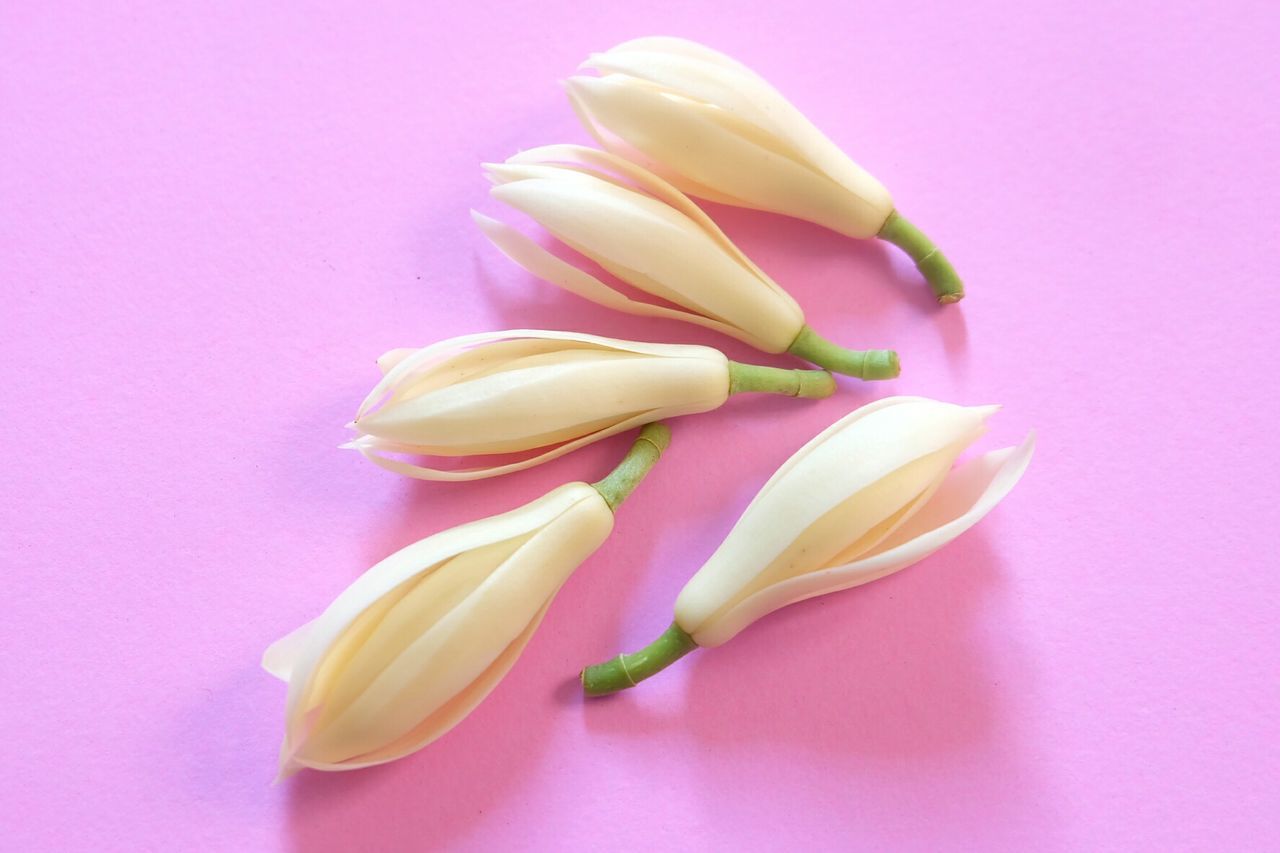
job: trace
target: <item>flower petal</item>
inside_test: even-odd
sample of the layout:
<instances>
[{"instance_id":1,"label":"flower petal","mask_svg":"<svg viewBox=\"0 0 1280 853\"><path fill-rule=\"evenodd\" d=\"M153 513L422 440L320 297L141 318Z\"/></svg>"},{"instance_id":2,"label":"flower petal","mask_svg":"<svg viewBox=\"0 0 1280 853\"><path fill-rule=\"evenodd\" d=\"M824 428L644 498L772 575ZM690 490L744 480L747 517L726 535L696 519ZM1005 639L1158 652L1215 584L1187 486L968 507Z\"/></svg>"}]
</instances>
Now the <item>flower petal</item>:
<instances>
[{"instance_id":1,"label":"flower petal","mask_svg":"<svg viewBox=\"0 0 1280 853\"><path fill-rule=\"evenodd\" d=\"M302 650L293 656L294 662L290 675L286 717L291 720L300 718L300 703L321 657L347 626L369 607L398 586L456 555L491 542L507 540L540 528L575 505L586 500L599 500L599 494L585 483L571 483L554 490L534 501L512 511L446 530L415 543L391 555L368 570L347 588L311 625L311 630L306 632Z\"/></svg>"},{"instance_id":2,"label":"flower petal","mask_svg":"<svg viewBox=\"0 0 1280 853\"><path fill-rule=\"evenodd\" d=\"M766 485L747 508L724 541L681 591L676 604L676 617L681 627L701 642L701 631L718 623L727 606L749 590L753 582L827 515L861 492L917 460L950 448L952 455L934 460L940 474L960 451L982 434L990 409L970 408L929 400L890 400L867 412L855 412L802 448ZM862 528L848 531L848 545L866 533ZM859 514L861 525L873 521L873 514ZM839 528L829 531L822 527L823 535L841 535ZM925 470L923 483L933 480ZM805 564L797 564L797 569L807 571Z\"/></svg>"},{"instance_id":3,"label":"flower petal","mask_svg":"<svg viewBox=\"0 0 1280 853\"><path fill-rule=\"evenodd\" d=\"M287 683L290 679L295 664L305 648L308 635L314 624L314 620L303 625L271 644L264 653L261 664L264 670L276 678Z\"/></svg>"},{"instance_id":4,"label":"flower petal","mask_svg":"<svg viewBox=\"0 0 1280 853\"><path fill-rule=\"evenodd\" d=\"M377 359L377 364L378 368L384 375L406 358L418 351L417 348L395 348L386 352Z\"/></svg>"},{"instance_id":5,"label":"flower petal","mask_svg":"<svg viewBox=\"0 0 1280 853\"><path fill-rule=\"evenodd\" d=\"M893 208L892 199L880 183L848 161L849 174L860 176L852 188L807 161L799 163L790 153L794 150L776 141L764 145L758 131L746 121L718 107L671 95L653 86L639 85L620 75L602 77L574 77L566 84L595 124L600 125L662 167L660 174L678 188L693 191L682 184L684 177L734 198L737 205L782 213L826 225L851 236L868 237L876 234Z\"/></svg>"},{"instance_id":6,"label":"flower petal","mask_svg":"<svg viewBox=\"0 0 1280 853\"><path fill-rule=\"evenodd\" d=\"M561 144L530 149L507 159L509 163L565 162L582 164L595 170L607 170L622 176L640 188L682 213L702 228L720 247L794 306L797 314L803 313L792 297L775 282L732 242L707 214L683 193L661 177L614 154L582 146ZM608 177L597 171L592 171L600 177Z\"/></svg>"},{"instance_id":7,"label":"flower petal","mask_svg":"<svg viewBox=\"0 0 1280 853\"><path fill-rule=\"evenodd\" d=\"M758 144L787 155L800 164L825 175L856 195L882 199L892 207L887 191L877 180L854 162L787 99L760 76L737 63L725 64L723 55L707 49L708 56L681 55L663 51L646 51L633 47L625 51L613 51L592 57L585 65L605 74L621 74L659 86L674 94L716 107L746 121L753 129L749 134Z\"/></svg>"},{"instance_id":8,"label":"flower petal","mask_svg":"<svg viewBox=\"0 0 1280 853\"><path fill-rule=\"evenodd\" d=\"M456 456L521 452L577 438L644 411L659 411L670 417L707 411L723 405L729 392L728 360L717 350L690 345L682 356L653 356L617 351L574 351L545 353L512 361L496 372L479 374L453 384L445 384L365 415L356 425L364 433L423 448L429 455Z\"/></svg>"},{"instance_id":9,"label":"flower petal","mask_svg":"<svg viewBox=\"0 0 1280 853\"><path fill-rule=\"evenodd\" d=\"M692 345L646 343L572 332L524 329L514 329L462 336L445 340L417 350L394 365L367 396L358 409L357 419L369 411L393 389L405 382L414 374L459 357L460 353L482 346L492 347L501 343L512 343L514 347L502 351L502 358L487 360L486 365L501 362L549 350L543 342L560 342L649 355L672 356L687 355ZM460 366L470 372L475 366L468 363L451 362L451 367Z\"/></svg>"},{"instance_id":10,"label":"flower petal","mask_svg":"<svg viewBox=\"0 0 1280 853\"><path fill-rule=\"evenodd\" d=\"M770 612L801 600L863 584L878 579L922 560L973 526L1009 493L1025 471L1033 454L1035 438L1031 432L1021 445L987 453L954 469L924 508L867 556L850 563L796 577L762 591L747 599L695 637L699 645L714 646L726 642L748 625Z\"/></svg>"},{"instance_id":11,"label":"flower petal","mask_svg":"<svg viewBox=\"0 0 1280 853\"><path fill-rule=\"evenodd\" d=\"M591 186L581 181L530 179L494 187L490 194L531 217L564 243L593 260L629 284L682 307L721 321L741 331L738 335L763 341L768 352L782 352L792 343L803 325L803 317L794 302L745 267L693 220L649 194L616 186L608 181L593 180Z\"/></svg>"},{"instance_id":12,"label":"flower petal","mask_svg":"<svg viewBox=\"0 0 1280 853\"><path fill-rule=\"evenodd\" d=\"M504 254L527 272L588 300L612 309L635 315L679 320L701 326L760 347L762 343L730 325L689 311L651 304L632 299L605 284L595 277L557 257L511 226L473 211L472 217L491 242Z\"/></svg>"},{"instance_id":13,"label":"flower petal","mask_svg":"<svg viewBox=\"0 0 1280 853\"><path fill-rule=\"evenodd\" d=\"M684 38L661 36L650 36L629 40L616 45L607 52L610 54L634 51L654 53L663 53L674 56L682 56L701 60L760 79L755 72L746 66L729 56L699 43Z\"/></svg>"},{"instance_id":14,"label":"flower petal","mask_svg":"<svg viewBox=\"0 0 1280 853\"><path fill-rule=\"evenodd\" d=\"M423 748L458 724L489 695L514 664L537 630L552 602L548 601L526 628L494 661L488 668L462 691L450 699L407 734L387 745L339 765L325 765L318 768L343 770L363 768L392 761Z\"/></svg>"},{"instance_id":15,"label":"flower petal","mask_svg":"<svg viewBox=\"0 0 1280 853\"><path fill-rule=\"evenodd\" d=\"M678 96L723 109L752 127L749 133L756 142L794 160L800 165L809 167L804 151L793 144L790 137L798 122L804 130L811 128L806 118L761 78L697 58L637 50L594 54L584 65L604 75L616 74L645 81Z\"/></svg>"},{"instance_id":16,"label":"flower petal","mask_svg":"<svg viewBox=\"0 0 1280 853\"><path fill-rule=\"evenodd\" d=\"M647 411L627 419L615 425L562 444L529 458L506 464L465 469L439 469L407 462L386 455L386 451L397 452L420 452L416 449L410 449L394 446L390 448L380 440L366 443L351 442L350 446L371 462L389 471L421 480L458 482L483 479L524 470L558 458L579 448L636 427L662 419L666 414L661 411Z\"/></svg>"},{"instance_id":17,"label":"flower petal","mask_svg":"<svg viewBox=\"0 0 1280 853\"><path fill-rule=\"evenodd\" d=\"M436 592L406 599L401 613L390 613L366 644L383 642L384 648L362 663L351 663L362 675L367 667L373 677L366 685L362 680L350 701L316 728L298 760L308 757L343 761L378 750L410 733L483 675L539 616L576 567L604 542L613 526L613 514L594 489L578 483L596 497L576 501L555 518L531 531L513 551L501 551L498 565L488 565L490 557L473 552L461 554L455 560L476 562L479 582L440 606ZM438 574L445 594L453 575ZM383 663L382 652L391 652L394 656ZM450 572L448 564L438 572Z\"/></svg>"}]
</instances>

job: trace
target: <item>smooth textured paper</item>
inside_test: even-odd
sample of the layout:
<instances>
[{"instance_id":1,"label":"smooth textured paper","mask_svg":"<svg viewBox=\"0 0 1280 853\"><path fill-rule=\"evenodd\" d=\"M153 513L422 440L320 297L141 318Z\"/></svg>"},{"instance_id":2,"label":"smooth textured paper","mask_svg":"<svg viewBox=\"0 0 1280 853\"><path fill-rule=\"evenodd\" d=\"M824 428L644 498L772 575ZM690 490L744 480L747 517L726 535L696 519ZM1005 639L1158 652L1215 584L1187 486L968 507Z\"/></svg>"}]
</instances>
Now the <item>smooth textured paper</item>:
<instances>
[{"instance_id":1,"label":"smooth textured paper","mask_svg":"<svg viewBox=\"0 0 1280 853\"><path fill-rule=\"evenodd\" d=\"M1 724L7 736L0 790L0 848L19 850L1263 850L1280 836L1276 518L1277 115L1276 10L1267 4L770 3L591 6L554 1L510 4L8 3L0 16L0 388L6 431L0 464ZM827 401L738 396L717 411L675 422L669 455L619 512L615 534L566 586L513 672L471 717L427 751L388 767L337 776L306 773L272 787L286 691L257 666L266 645L317 614L359 572L408 542L448 526L514 507L563 482L602 477L631 440L621 435L532 471L475 483L413 483L336 449L386 350L489 329L535 327L721 347L736 359L793 365L688 324L616 315L523 274L486 242L467 211L521 221L490 198L478 164L546 143L588 142L557 85L589 52L653 32L685 35L722 48L762 73L892 190L901 209L946 251L967 282L967 300L941 309L898 250L767 215L707 206L729 235L801 303L816 330L849 346L898 348L903 377L873 386L846 379ZM580 667L649 641L667 626L676 594L776 467L814 434L861 403L893 393L1003 406L980 450L1016 443L1034 426L1040 443L1026 478L986 520L935 556L891 578L774 613L719 649L697 653L630 694L583 704L574 679Z\"/></svg>"}]
</instances>

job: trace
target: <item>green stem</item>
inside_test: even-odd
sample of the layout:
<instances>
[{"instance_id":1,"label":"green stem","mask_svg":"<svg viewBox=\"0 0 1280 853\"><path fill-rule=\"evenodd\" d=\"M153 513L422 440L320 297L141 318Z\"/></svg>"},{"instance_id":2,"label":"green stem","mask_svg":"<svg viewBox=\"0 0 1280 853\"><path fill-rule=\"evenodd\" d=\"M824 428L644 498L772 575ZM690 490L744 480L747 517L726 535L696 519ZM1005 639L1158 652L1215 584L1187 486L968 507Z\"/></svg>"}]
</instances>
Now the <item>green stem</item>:
<instances>
[{"instance_id":1,"label":"green stem","mask_svg":"<svg viewBox=\"0 0 1280 853\"><path fill-rule=\"evenodd\" d=\"M598 696L620 691L632 687L667 667L697 647L691 636L674 622L659 638L644 648L632 654L622 654L612 660L584 668L580 676L584 691L589 696Z\"/></svg>"},{"instance_id":2,"label":"green stem","mask_svg":"<svg viewBox=\"0 0 1280 853\"><path fill-rule=\"evenodd\" d=\"M888 379L896 377L900 374L900 363L897 353L891 350L877 350L855 351L843 348L821 337L809 326L805 324L787 352L831 371L867 380Z\"/></svg>"},{"instance_id":3,"label":"green stem","mask_svg":"<svg viewBox=\"0 0 1280 853\"><path fill-rule=\"evenodd\" d=\"M593 485L614 512L644 478L670 443L670 429L666 424L659 422L644 426L633 444L617 467L607 476Z\"/></svg>"},{"instance_id":4,"label":"green stem","mask_svg":"<svg viewBox=\"0 0 1280 853\"><path fill-rule=\"evenodd\" d=\"M895 210L890 214L877 236L899 247L908 254L931 287L940 304L948 304L960 301L964 296L963 283L949 261L928 237Z\"/></svg>"},{"instance_id":5,"label":"green stem","mask_svg":"<svg viewBox=\"0 0 1280 853\"><path fill-rule=\"evenodd\" d=\"M832 395L836 388L834 380L829 372L822 370L807 370L785 369L745 364L729 361L730 395L747 392L764 392L796 397L821 399Z\"/></svg>"}]
</instances>

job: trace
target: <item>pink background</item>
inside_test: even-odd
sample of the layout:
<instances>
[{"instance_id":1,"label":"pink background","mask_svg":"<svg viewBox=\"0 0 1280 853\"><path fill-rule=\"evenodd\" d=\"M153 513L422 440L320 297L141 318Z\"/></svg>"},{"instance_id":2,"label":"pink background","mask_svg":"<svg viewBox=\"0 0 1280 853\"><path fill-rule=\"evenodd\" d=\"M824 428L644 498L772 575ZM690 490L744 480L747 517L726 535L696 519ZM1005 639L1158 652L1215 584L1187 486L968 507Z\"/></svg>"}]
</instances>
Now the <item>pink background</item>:
<instances>
[{"instance_id":1,"label":"pink background","mask_svg":"<svg viewBox=\"0 0 1280 853\"><path fill-rule=\"evenodd\" d=\"M8 439L0 466L0 557L3 561L0 848L97 850L626 849L1261 849L1280 837L1276 519L1278 139L1277 16L1271 3L943 4L749 3L735 9L661 0L620 9L556 2L367 5L8 3L0 14L0 379ZM541 143L585 140L556 86L589 51L658 31L713 43L759 69L893 191L900 207L945 246L971 292L959 309L937 309L898 252L771 216L712 208L712 213L833 339L900 349L905 377L813 403L742 397L718 412L677 422L670 457L622 510L616 534L567 586L517 668L473 716L427 751L388 767L346 775L305 774L272 788L285 691L257 667L264 646L318 611L363 568L421 535L517 505L566 480L598 478L627 444L620 437L529 473L471 485L403 481L335 448L382 350L490 328L531 326L720 345L736 358L756 358L744 347L684 325L616 316L530 279L484 244L466 215L472 205L493 213L477 164ZM1038 429L1042 444L1024 483L979 527L921 566L860 590L795 606L623 697L582 704L572 682L579 666L647 641L669 621L672 598L773 469L820 428L866 400L894 392L1004 405L989 447Z\"/></svg>"}]
</instances>

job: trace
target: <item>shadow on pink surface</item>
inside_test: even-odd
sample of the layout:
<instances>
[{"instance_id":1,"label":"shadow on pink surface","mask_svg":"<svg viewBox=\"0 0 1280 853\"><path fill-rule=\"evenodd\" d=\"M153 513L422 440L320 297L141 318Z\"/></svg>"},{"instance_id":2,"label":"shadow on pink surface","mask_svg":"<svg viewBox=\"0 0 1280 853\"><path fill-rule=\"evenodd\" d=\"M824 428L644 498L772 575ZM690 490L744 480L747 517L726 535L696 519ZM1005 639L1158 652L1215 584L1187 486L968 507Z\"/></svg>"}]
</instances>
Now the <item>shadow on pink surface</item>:
<instances>
[{"instance_id":1,"label":"shadow on pink surface","mask_svg":"<svg viewBox=\"0 0 1280 853\"><path fill-rule=\"evenodd\" d=\"M941 310L918 273L903 256L901 265L893 256L900 251L875 239L855 239L794 218L700 201L700 206L747 255L795 298L812 321L835 315L852 315L872 323L903 301L929 316Z\"/></svg>"},{"instance_id":2,"label":"shadow on pink surface","mask_svg":"<svg viewBox=\"0 0 1280 853\"><path fill-rule=\"evenodd\" d=\"M790 790L807 790L794 772L819 773L866 813L893 813L905 803L927 804L931 818L913 830L923 844L958 845L963 839L938 836L939 828L969 826L975 813L998 816L1004 827L986 827L988 841L1006 831L1017 838L1019 820L1033 821L1045 845L1058 835L1058 818L1032 746L1020 740L1016 711L1000 699L1011 691L1000 679L1014 677L1023 683L1013 693L1035 694L1034 669L1012 635L994 649L975 636L974 626L1002 622L1006 610L1000 593L1002 565L982 532L973 531L919 565L867 586L802 602L765 617L724 646L697 652L674 666L689 666L683 686L667 688L675 702L662 712L637 694L653 682L626 693L584 704L585 727L601 742L669 738L672 732L687 732L689 758L702 782L693 789L720 793L763 783L776 788L782 811ZM709 796L700 805L717 826L733 826L748 820L735 796ZM986 774L977 782L966 769L979 754ZM846 650L838 667L831 666L833 648ZM793 804L796 814L813 807L806 801ZM795 751L804 754L799 763L787 757Z\"/></svg>"},{"instance_id":3,"label":"shadow on pink surface","mask_svg":"<svg viewBox=\"0 0 1280 853\"><path fill-rule=\"evenodd\" d=\"M952 375L962 380L969 376L969 336L966 317L963 308L953 306L944 308L940 307L937 324L946 357L944 360Z\"/></svg>"},{"instance_id":4,"label":"shadow on pink surface","mask_svg":"<svg viewBox=\"0 0 1280 853\"><path fill-rule=\"evenodd\" d=\"M998 708L994 705L983 652L971 639L969 627L985 593L999 575L995 554L979 533L970 533L921 564L870 585L801 602L764 617L722 647L697 651L674 666L688 668L684 707L653 715L631 700L652 683L585 705L586 724L595 731L634 735L682 725L707 745L760 741L783 742L822 752L919 756L960 748L998 735ZM843 667L831 669L829 655L834 648L847 649Z\"/></svg>"},{"instance_id":5,"label":"shadow on pink surface","mask_svg":"<svg viewBox=\"0 0 1280 853\"><path fill-rule=\"evenodd\" d=\"M290 841L297 850L436 848L460 839L522 786L545 760L551 733L580 707L587 748L607 748L615 760L625 760L632 747L609 741L650 742L706 780L699 790L724 792L743 784L743 766L799 749L836 783L854 786L862 808L876 809L927 798L936 816L946 821L976 807L1015 822L1020 815L1036 815L1046 840L1056 834L1033 758L1024 753L999 694L989 655L970 630L998 584L1000 566L982 534L969 534L920 566L865 588L802 603L767 617L721 648L702 651L675 665L687 668L684 705L657 712L640 691L655 691L655 682L605 700L581 701L576 680L563 674L594 638L613 632L591 600L608 594L608 572L600 571L561 596L556 631L539 634L532 652L466 722L424 751L399 763L343 775L304 772L289 782ZM981 754L990 779L980 786L964 773L947 776L950 757ZM733 825L738 804L734 797L708 796L701 809L722 815L718 825ZM1029 674L1015 642L1000 646L1001 673ZM843 667L830 668L831 648L847 648ZM918 828L922 840L934 833L926 820ZM692 740L692 748L678 749L681 738ZM787 797L784 778L778 796Z\"/></svg>"},{"instance_id":6,"label":"shadow on pink surface","mask_svg":"<svg viewBox=\"0 0 1280 853\"><path fill-rule=\"evenodd\" d=\"M461 835L512 790L517 790L544 750L552 721L545 717L533 717L520 726L485 723L483 705L468 721L422 752L402 761L343 774L305 771L289 781L289 811L288 844L300 851L440 849Z\"/></svg>"}]
</instances>

